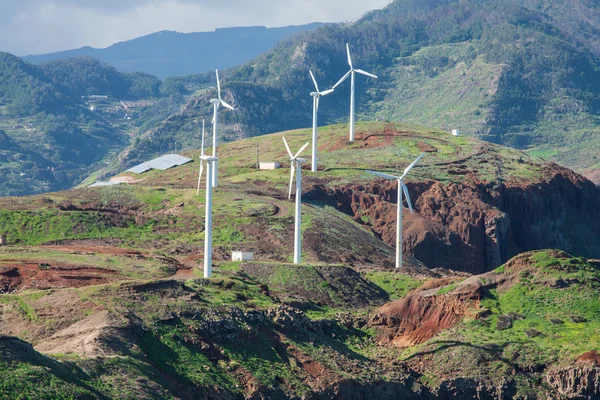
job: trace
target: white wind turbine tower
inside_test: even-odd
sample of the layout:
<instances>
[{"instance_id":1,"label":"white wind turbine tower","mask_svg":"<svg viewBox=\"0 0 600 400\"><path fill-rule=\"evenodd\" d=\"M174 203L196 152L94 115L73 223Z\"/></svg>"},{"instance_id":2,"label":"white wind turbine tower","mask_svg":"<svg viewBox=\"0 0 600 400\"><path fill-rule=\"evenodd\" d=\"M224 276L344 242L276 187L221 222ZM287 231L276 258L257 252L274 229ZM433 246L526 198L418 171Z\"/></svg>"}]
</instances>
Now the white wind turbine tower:
<instances>
[{"instance_id":1,"label":"white wind turbine tower","mask_svg":"<svg viewBox=\"0 0 600 400\"><path fill-rule=\"evenodd\" d=\"M208 278L212 277L212 196L213 184L212 186L213 171L216 165L217 159L216 157L206 156L204 152L204 121L203 119L202 142L200 161L197 195L199 195L200 185L202 174L204 169L203 165L205 161L207 165L206 184L205 217L205 235L204 258L204 277Z\"/></svg>"},{"instance_id":2,"label":"white wind turbine tower","mask_svg":"<svg viewBox=\"0 0 600 400\"><path fill-rule=\"evenodd\" d=\"M216 157L206 156L201 157L207 164L206 187L205 218L205 235L204 258L204 278L212 278L212 196L213 184L212 180L214 169L216 167L218 160Z\"/></svg>"},{"instance_id":3,"label":"white wind turbine tower","mask_svg":"<svg viewBox=\"0 0 600 400\"><path fill-rule=\"evenodd\" d=\"M218 115L218 110L221 105L233 111L234 107L225 102L221 97L221 90L219 77L218 70L216 70L217 90L218 98L210 101L213 105L214 108L212 124L213 122L213 130L212 157L215 158L214 163L214 167L212 170L212 183L213 187L217 187L218 183L218 171L217 148L217 137Z\"/></svg>"},{"instance_id":4,"label":"white wind turbine tower","mask_svg":"<svg viewBox=\"0 0 600 400\"><path fill-rule=\"evenodd\" d=\"M291 168L289 192L289 199L291 199L292 186L294 175L294 171L296 171L296 185L295 208L295 225L294 248L294 264L299 264L301 261L301 164L307 161L302 158L298 158L301 153L308 147L309 143L307 143L294 155L293 155L285 138L283 139L286 149L290 157L291 164Z\"/></svg>"},{"instance_id":5,"label":"white wind turbine tower","mask_svg":"<svg viewBox=\"0 0 600 400\"><path fill-rule=\"evenodd\" d=\"M350 130L349 141L352 142L354 141L355 125L355 73L357 73L370 77L377 79L377 76L360 69L355 69L353 65L348 44L346 44L348 63L350 67L350 70L334 85L332 89L334 89L347 79L350 75L351 79L351 87L350 110Z\"/></svg>"},{"instance_id":6,"label":"white wind turbine tower","mask_svg":"<svg viewBox=\"0 0 600 400\"><path fill-rule=\"evenodd\" d=\"M425 154L423 152L419 157L410 164L404 171L403 175L400 177L367 170L368 173L387 179L398 181L397 206L397 221L396 244L396 268L402 268L402 204L403 200L402 195L402 191L406 196L407 202L411 213L414 213L412 206L407 186L403 183L406 176Z\"/></svg>"},{"instance_id":7,"label":"white wind turbine tower","mask_svg":"<svg viewBox=\"0 0 600 400\"><path fill-rule=\"evenodd\" d=\"M320 91L317 83L312 71L309 71L312 79L314 83L316 91L309 94L313 97L313 122L312 145L312 153L311 172L317 172L317 116L319 104L320 97L325 96L333 92L333 89L326 90L322 92Z\"/></svg>"},{"instance_id":8,"label":"white wind turbine tower","mask_svg":"<svg viewBox=\"0 0 600 400\"><path fill-rule=\"evenodd\" d=\"M200 186L202 173L203 171L203 158L205 155L204 151L205 141L205 121L203 118L202 123L202 129L201 146L200 165L199 170L199 174L197 190L197 196L199 196Z\"/></svg>"}]
</instances>

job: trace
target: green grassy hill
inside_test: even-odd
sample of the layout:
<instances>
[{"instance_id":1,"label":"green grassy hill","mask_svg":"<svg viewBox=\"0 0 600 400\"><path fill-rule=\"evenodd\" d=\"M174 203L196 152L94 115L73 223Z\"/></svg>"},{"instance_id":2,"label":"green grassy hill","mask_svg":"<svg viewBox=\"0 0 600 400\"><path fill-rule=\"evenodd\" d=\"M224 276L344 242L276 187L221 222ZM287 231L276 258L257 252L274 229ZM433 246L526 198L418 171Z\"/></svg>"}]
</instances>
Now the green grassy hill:
<instances>
[{"instance_id":1,"label":"green grassy hill","mask_svg":"<svg viewBox=\"0 0 600 400\"><path fill-rule=\"evenodd\" d=\"M242 398L261 395L273 398L346 398L351 394L357 398L474 398L478 396L543 398L558 396L582 397L598 395L597 387L584 384L597 374L598 339L597 266L553 251L523 255L490 275L456 280L453 284L436 288L429 301L455 304L454 313L443 315L454 323L441 327L437 335L409 346L398 347L385 341L396 322L380 326L381 314L375 307L393 295L377 283L406 280L405 289L422 286L396 302L422 294L436 279L379 271L379 280L372 280L373 273L345 276L348 285L368 284L382 294L364 308L353 304L331 309L320 306L308 297L291 302L311 309L305 312L285 305L276 295L278 288L289 288L271 277L268 287L249 275L218 268L214 279L169 280L110 284L63 290L29 291L13 295L0 295L2 333L9 335L0 337L1 365L0 392L4 398L61 396L95 398L192 398L199 395L211 398ZM304 289L314 295L313 282L307 274ZM338 283L326 281L326 290L339 290ZM37 351L16 339L15 335L32 343ZM293 276L304 277L304 269L296 267ZM402 312L393 315L402 320Z\"/></svg>"},{"instance_id":2,"label":"green grassy hill","mask_svg":"<svg viewBox=\"0 0 600 400\"><path fill-rule=\"evenodd\" d=\"M310 262L392 265L395 223L396 188L393 183L376 180L364 171L369 168L397 174L423 151L428 152L421 163L411 174L407 182L418 214L405 216L405 252L432 268L441 267L471 272L486 272L524 251L549 247L562 248L581 256L600 257L600 226L595 222L599 190L590 182L567 170L516 150L417 126L375 123L357 125L357 141L347 144L346 125L324 127L319 132L320 161L318 174L310 173L309 165L303 175L303 227L305 238L304 257ZM133 184L99 189L79 189L20 199L16 204L12 199L1 200L0 231L7 232L13 243L35 245L67 239L117 239L121 245L139 250L154 249L173 254L189 254L196 261L201 260L204 210L204 183L196 197L198 163L194 162L168 171L154 171L140 175L124 173ZM287 228L293 220L293 204L288 200L289 168L282 136L286 137L292 148L299 148L311 138L310 130L297 130L233 142L219 147L221 185L215 193L215 247L217 259L226 260L233 249L248 249L267 260L281 262L291 261L292 232ZM280 170L262 171L256 169L257 147L260 161L278 161L284 166ZM185 154L196 159L198 151Z\"/></svg>"}]
</instances>

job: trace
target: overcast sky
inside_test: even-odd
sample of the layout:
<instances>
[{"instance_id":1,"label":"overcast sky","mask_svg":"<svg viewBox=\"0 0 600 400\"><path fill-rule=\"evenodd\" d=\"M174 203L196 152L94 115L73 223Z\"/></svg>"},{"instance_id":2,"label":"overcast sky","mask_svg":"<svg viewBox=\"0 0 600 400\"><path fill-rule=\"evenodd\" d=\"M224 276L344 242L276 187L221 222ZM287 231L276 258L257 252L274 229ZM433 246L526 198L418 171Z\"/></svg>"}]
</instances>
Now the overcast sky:
<instances>
[{"instance_id":1,"label":"overcast sky","mask_svg":"<svg viewBox=\"0 0 600 400\"><path fill-rule=\"evenodd\" d=\"M220 27L261 25L273 27L314 22L343 22L356 20L367 11L384 7L391 0L0 0L0 51L5 51L18 55L39 54L87 46L106 47L114 43L162 30L173 30L181 32L211 31Z\"/></svg>"}]
</instances>

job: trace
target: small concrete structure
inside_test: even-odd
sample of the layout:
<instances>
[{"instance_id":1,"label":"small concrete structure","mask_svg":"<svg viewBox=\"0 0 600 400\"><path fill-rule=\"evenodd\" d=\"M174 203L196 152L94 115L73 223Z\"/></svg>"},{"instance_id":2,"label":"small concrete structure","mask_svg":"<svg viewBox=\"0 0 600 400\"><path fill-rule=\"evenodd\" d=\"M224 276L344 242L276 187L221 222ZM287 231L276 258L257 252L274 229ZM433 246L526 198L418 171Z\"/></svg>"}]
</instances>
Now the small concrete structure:
<instances>
[{"instance_id":1,"label":"small concrete structure","mask_svg":"<svg viewBox=\"0 0 600 400\"><path fill-rule=\"evenodd\" d=\"M7 244L7 240L6 235L2 234L1 236L0 234L0 246L6 246Z\"/></svg>"},{"instance_id":2,"label":"small concrete structure","mask_svg":"<svg viewBox=\"0 0 600 400\"><path fill-rule=\"evenodd\" d=\"M459 129L455 129L453 130L452 131L452 135L455 136L460 136L460 131Z\"/></svg>"},{"instance_id":3,"label":"small concrete structure","mask_svg":"<svg viewBox=\"0 0 600 400\"><path fill-rule=\"evenodd\" d=\"M236 251L232 251L232 261L250 261L254 259L253 254L253 252Z\"/></svg>"},{"instance_id":4,"label":"small concrete structure","mask_svg":"<svg viewBox=\"0 0 600 400\"><path fill-rule=\"evenodd\" d=\"M281 163L277 162L260 162L259 165L260 170L271 170L280 169L281 167Z\"/></svg>"}]
</instances>

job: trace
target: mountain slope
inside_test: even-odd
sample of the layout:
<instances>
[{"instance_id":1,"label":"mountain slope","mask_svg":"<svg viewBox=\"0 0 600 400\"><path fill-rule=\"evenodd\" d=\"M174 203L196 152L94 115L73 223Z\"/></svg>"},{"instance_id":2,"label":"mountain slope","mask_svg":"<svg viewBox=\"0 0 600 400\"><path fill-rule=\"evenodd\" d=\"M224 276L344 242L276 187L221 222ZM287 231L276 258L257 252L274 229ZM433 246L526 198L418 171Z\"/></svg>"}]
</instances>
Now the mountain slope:
<instances>
[{"instance_id":1,"label":"mountain slope","mask_svg":"<svg viewBox=\"0 0 600 400\"><path fill-rule=\"evenodd\" d=\"M103 49L97 49L89 47L41 55L24 56L25 60L36 64L43 62L85 55L94 57L117 68L119 71L126 72L142 71L163 79L172 76L184 75L208 71L216 68L220 69L232 67L245 62L272 48L276 43L297 33L313 30L323 24L314 23L306 25L277 28L255 27L247 27L218 29L213 32L182 33L170 31L163 31L127 41L118 43Z\"/></svg>"},{"instance_id":2,"label":"mountain slope","mask_svg":"<svg viewBox=\"0 0 600 400\"><path fill-rule=\"evenodd\" d=\"M119 152L130 143L130 136L134 136L139 127L144 129L173 112L185 98L179 94L162 93L160 79L144 73L121 74L116 69L89 57L83 57L54 61L35 66L7 53L0 53L0 169L4 178L0 181L0 195L24 195L66 189L78 183L95 170L104 165L103 160ZM126 111L120 100L133 101L131 110Z\"/></svg>"},{"instance_id":3,"label":"mountain slope","mask_svg":"<svg viewBox=\"0 0 600 400\"><path fill-rule=\"evenodd\" d=\"M526 150L580 171L597 169L600 165L593 149L597 148L600 135L597 128L600 114L600 61L594 38L600 23L597 7L592 2L534 1L519 2L510 0L460 1L456 0L423 2L397 0L385 9L371 13L355 23L325 26L280 44L271 51L246 64L224 73L227 91L237 107L236 113L223 113L224 139L250 136L311 125L311 103L309 94L313 89L307 70L314 71L322 88L332 84L347 71L344 43L349 41L356 66L377 74L381 78L374 80L361 77L357 78L358 112L360 118L411 122L430 125L447 130L457 128L467 135ZM189 104L184 113L174 118L174 127L167 120L152 136L173 135L184 141L194 127L190 120L204 116L209 119L210 108L208 102L211 92ZM322 124L345 121L348 113L348 85L344 84L323 101L319 117Z\"/></svg>"}]
</instances>

